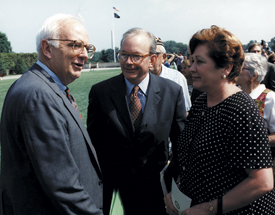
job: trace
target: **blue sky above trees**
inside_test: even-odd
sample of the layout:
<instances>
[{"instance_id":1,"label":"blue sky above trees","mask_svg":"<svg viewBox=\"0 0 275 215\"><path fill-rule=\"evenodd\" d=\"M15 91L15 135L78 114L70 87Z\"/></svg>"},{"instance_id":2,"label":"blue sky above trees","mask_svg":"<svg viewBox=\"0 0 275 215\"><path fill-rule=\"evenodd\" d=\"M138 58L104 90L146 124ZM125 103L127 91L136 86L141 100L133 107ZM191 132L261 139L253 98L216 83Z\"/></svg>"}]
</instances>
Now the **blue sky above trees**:
<instances>
[{"instance_id":1,"label":"blue sky above trees","mask_svg":"<svg viewBox=\"0 0 275 215\"><path fill-rule=\"evenodd\" d=\"M36 33L46 18L57 13L65 13L74 15L79 14L84 18L86 27L90 36L90 43L94 44L98 51L111 48L111 30L114 29L115 41L115 46L119 47L120 40L124 32L133 27L141 27L151 32L165 41L172 40L186 44L194 33L199 30L210 27L212 25L217 25L230 31L238 37L243 44L247 44L251 40L257 40L258 42L262 39L269 42L275 35L273 17L274 0L208 0L196 0L192 1L184 0L141 0L137 1L119 0L50 0L46 1L28 0L0 0L1 7L0 10L0 31L6 34L14 52L24 52L29 53L36 52L36 48L35 39ZM120 16L120 19L114 19L114 13L113 6L120 10L116 13Z\"/></svg>"}]
</instances>

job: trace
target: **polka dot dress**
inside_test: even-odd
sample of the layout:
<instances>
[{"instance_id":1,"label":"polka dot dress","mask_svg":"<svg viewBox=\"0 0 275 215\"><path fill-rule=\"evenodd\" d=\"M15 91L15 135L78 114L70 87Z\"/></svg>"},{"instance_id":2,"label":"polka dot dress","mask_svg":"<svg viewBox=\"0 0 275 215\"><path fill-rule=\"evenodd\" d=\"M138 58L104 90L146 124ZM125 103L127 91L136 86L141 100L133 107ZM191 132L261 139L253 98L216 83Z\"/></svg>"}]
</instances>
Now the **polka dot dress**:
<instances>
[{"instance_id":1,"label":"polka dot dress","mask_svg":"<svg viewBox=\"0 0 275 215\"><path fill-rule=\"evenodd\" d=\"M193 105L188 116L185 129L179 137L177 150L180 169L181 185L180 190L192 199L192 205L210 201L224 195L247 177L246 168L257 169L271 167L272 163L270 148L268 141L267 130L265 129L264 122L253 100L245 92L239 92L232 95L219 104L213 107L207 107L207 98L206 94L202 94ZM275 215L275 191L273 190L251 204L238 210L232 211L227 214L254 214Z\"/></svg>"}]
</instances>

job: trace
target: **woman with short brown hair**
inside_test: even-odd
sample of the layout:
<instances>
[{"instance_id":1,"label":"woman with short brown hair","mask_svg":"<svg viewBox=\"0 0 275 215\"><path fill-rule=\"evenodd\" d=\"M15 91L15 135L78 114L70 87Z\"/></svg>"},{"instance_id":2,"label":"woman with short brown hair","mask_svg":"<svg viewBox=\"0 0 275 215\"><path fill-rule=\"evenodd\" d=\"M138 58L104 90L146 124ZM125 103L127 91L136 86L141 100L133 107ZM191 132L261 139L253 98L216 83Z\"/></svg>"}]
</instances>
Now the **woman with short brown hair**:
<instances>
[{"instance_id":1,"label":"woman with short brown hair","mask_svg":"<svg viewBox=\"0 0 275 215\"><path fill-rule=\"evenodd\" d=\"M185 128L178 139L177 147L180 189L183 193L192 199L191 207L181 213L201 215L214 214L275 214L275 194L273 188L272 160L268 137L267 129L255 103L249 95L239 89L236 85L236 79L241 71L245 57L241 42L230 32L215 25L208 29L204 29L194 34L189 43L193 62L190 68L192 74L193 88L205 92L196 99L191 108L187 119ZM177 214L177 210L172 204L170 193L165 198L168 214Z\"/></svg>"}]
</instances>

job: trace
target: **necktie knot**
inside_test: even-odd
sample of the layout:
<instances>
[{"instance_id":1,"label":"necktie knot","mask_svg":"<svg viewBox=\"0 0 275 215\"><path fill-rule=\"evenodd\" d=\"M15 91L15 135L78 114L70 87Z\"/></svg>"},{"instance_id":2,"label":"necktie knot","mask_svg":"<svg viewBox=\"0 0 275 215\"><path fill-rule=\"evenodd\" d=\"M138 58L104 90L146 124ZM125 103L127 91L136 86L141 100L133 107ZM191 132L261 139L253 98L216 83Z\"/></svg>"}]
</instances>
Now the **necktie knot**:
<instances>
[{"instance_id":1,"label":"necktie knot","mask_svg":"<svg viewBox=\"0 0 275 215\"><path fill-rule=\"evenodd\" d=\"M134 86L132 90L132 93L135 95L133 96L137 96L137 93L139 89L139 86Z\"/></svg>"}]
</instances>

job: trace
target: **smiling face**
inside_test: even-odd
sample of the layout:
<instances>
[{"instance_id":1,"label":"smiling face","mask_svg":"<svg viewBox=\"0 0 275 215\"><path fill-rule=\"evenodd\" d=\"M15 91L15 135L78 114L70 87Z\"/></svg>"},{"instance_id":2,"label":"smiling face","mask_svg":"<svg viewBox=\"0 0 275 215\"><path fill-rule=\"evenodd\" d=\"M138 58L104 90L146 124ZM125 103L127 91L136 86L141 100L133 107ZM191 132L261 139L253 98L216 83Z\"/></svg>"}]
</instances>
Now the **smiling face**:
<instances>
[{"instance_id":1,"label":"smiling face","mask_svg":"<svg viewBox=\"0 0 275 215\"><path fill-rule=\"evenodd\" d=\"M220 89L222 83L224 79L222 79L223 73L224 68L217 68L215 63L213 59L209 57L209 50L207 46L208 45L203 44L202 45L198 45L195 49L193 54L191 58L193 63L189 70L192 74L193 87L203 92L214 92Z\"/></svg>"},{"instance_id":2,"label":"smiling face","mask_svg":"<svg viewBox=\"0 0 275 215\"><path fill-rule=\"evenodd\" d=\"M143 59L143 61L139 64L134 64L131 59L129 56L126 62L121 61L120 63L122 72L126 79L131 83L135 85L137 85L147 76L149 69L153 66L154 62L152 61L152 57L148 56ZM150 46L149 42L149 38L144 35L136 35L134 36L129 36L125 38L122 44L121 48L121 52L126 52L129 54L134 54L145 55L149 54ZM154 56L155 60L154 61L156 60L156 56Z\"/></svg>"},{"instance_id":3,"label":"smiling face","mask_svg":"<svg viewBox=\"0 0 275 215\"><path fill-rule=\"evenodd\" d=\"M76 79L80 77L82 69L84 65L88 58L87 49L86 51L85 47L81 54L77 55L73 52L72 47L73 43L69 41L59 41L59 47L55 47L50 45L51 52L51 56L48 62L50 68L59 78L64 85L67 85L71 83ZM84 44L89 44L89 37L87 32L84 26L80 23L76 21L71 21L66 24L62 27L59 39L76 40L80 40L84 42Z\"/></svg>"}]
</instances>

